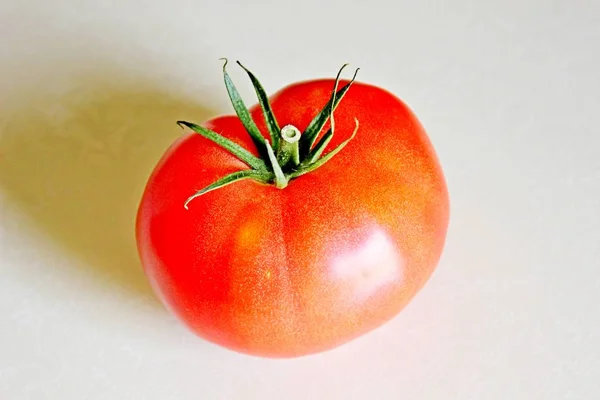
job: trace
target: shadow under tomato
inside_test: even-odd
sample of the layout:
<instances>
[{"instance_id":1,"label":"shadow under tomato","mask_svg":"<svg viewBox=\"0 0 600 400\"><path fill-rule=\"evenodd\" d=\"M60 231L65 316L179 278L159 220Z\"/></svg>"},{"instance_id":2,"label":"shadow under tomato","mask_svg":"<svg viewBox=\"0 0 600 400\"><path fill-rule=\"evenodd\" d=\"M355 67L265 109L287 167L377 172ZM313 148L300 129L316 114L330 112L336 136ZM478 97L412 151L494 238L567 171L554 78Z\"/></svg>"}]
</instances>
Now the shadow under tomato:
<instances>
[{"instance_id":1,"label":"shadow under tomato","mask_svg":"<svg viewBox=\"0 0 600 400\"><path fill-rule=\"evenodd\" d=\"M4 105L0 113L3 131L0 135L0 189L8 197L9 203L25 213L43 233L65 250L81 259L80 265L87 266L104 281L111 285L119 285L136 296L151 297L151 290L143 272L137 255L134 226L138 203L150 172L164 151L181 132L174 122L179 119L200 122L214 114L210 109L161 89L149 82L115 72L104 72L79 79L67 94L41 88L24 88L15 103Z\"/></svg>"}]
</instances>

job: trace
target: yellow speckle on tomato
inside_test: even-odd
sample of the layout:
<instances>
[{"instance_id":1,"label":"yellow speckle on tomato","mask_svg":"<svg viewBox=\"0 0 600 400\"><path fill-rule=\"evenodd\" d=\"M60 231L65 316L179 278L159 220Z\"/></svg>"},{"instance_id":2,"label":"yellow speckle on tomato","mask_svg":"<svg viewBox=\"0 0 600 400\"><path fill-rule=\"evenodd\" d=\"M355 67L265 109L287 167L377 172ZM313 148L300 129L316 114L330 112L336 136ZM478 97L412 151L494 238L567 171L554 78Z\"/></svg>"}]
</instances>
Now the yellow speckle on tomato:
<instances>
[{"instance_id":1,"label":"yellow speckle on tomato","mask_svg":"<svg viewBox=\"0 0 600 400\"><path fill-rule=\"evenodd\" d=\"M256 219L251 220L246 222L238 231L236 237L236 246L242 251L249 249L254 248L257 241L260 240L260 232L261 228L260 221Z\"/></svg>"}]
</instances>

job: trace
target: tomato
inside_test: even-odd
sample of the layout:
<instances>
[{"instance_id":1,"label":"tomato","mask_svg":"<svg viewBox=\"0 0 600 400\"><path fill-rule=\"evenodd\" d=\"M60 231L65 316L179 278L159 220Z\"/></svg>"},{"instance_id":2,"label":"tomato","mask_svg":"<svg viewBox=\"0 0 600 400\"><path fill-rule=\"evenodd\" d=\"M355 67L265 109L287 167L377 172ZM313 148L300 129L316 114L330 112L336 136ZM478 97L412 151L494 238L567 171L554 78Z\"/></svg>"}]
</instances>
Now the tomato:
<instances>
[{"instance_id":1,"label":"tomato","mask_svg":"<svg viewBox=\"0 0 600 400\"><path fill-rule=\"evenodd\" d=\"M182 123L190 128L167 149L150 176L138 209L136 232L139 254L149 282L165 306L198 336L235 351L263 357L296 357L332 349L377 328L398 314L424 285L440 261L449 221L449 196L441 166L424 129L409 107L393 94L374 85L347 80L319 79L291 84L268 98L252 73L248 71L260 101L247 111L225 71L225 82L237 114L218 116L199 125ZM319 143L325 149L319 157L338 151L325 162L303 170ZM249 134L248 126L259 129L261 138ZM325 115L324 125L310 123ZM282 131L291 141L282 140ZM309 133L314 142L306 141Z\"/></svg>"}]
</instances>

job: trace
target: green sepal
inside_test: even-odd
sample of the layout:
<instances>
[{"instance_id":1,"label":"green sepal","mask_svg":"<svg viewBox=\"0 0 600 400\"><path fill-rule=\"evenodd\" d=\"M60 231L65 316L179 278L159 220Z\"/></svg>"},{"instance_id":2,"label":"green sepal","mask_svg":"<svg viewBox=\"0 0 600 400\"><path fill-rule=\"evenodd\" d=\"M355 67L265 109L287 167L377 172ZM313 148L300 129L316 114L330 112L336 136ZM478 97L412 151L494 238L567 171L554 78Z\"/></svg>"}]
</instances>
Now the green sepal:
<instances>
[{"instance_id":1,"label":"green sepal","mask_svg":"<svg viewBox=\"0 0 600 400\"><path fill-rule=\"evenodd\" d=\"M318 160L321 155L333 137L333 132L330 128L323 136L321 140L315 146L311 151L307 157L307 160L309 164L313 163Z\"/></svg>"},{"instance_id":2,"label":"green sepal","mask_svg":"<svg viewBox=\"0 0 600 400\"><path fill-rule=\"evenodd\" d=\"M256 181L267 184L272 179L271 174L259 171L251 170L244 170L242 171L238 171L225 176L217 181L204 188L188 198L184 204L184 208L187 209L190 202L196 198L201 196L209 192L245 179L253 179Z\"/></svg>"},{"instance_id":3,"label":"green sepal","mask_svg":"<svg viewBox=\"0 0 600 400\"><path fill-rule=\"evenodd\" d=\"M260 82L251 71L250 71L237 60L237 63L248 75L253 85L263 112L264 118L271 137L272 148L278 149L280 137L279 138L280 128L274 114L269 101L268 96Z\"/></svg>"},{"instance_id":4,"label":"green sepal","mask_svg":"<svg viewBox=\"0 0 600 400\"><path fill-rule=\"evenodd\" d=\"M221 59L224 60L223 70L225 85L232 104L235 111L247 132L249 133L260 155L266 155L265 143L265 139L252 118L238 91L226 70L227 63L228 63L227 59Z\"/></svg>"},{"instance_id":5,"label":"green sepal","mask_svg":"<svg viewBox=\"0 0 600 400\"><path fill-rule=\"evenodd\" d=\"M289 175L290 179L298 177L307 173L311 172L320 167L330 160L346 146L355 136L358 130L359 126L359 122L355 117L355 122L356 126L351 136L339 145L334 149L313 163L309 163L305 166L301 165L301 168L297 171L294 172Z\"/></svg>"},{"instance_id":6,"label":"green sepal","mask_svg":"<svg viewBox=\"0 0 600 400\"><path fill-rule=\"evenodd\" d=\"M206 138L212 141L226 150L254 169L264 171L268 170L266 163L261 159L255 156L243 147L232 141L211 130L196 124L184 121L177 121L178 125L187 127Z\"/></svg>"},{"instance_id":7,"label":"green sepal","mask_svg":"<svg viewBox=\"0 0 600 400\"><path fill-rule=\"evenodd\" d=\"M276 187L281 189L287 186L288 180L285 175L278 161L274 151L269 142L266 142L266 147L269 159L271 163L272 169L275 176L275 183Z\"/></svg>"},{"instance_id":8,"label":"green sepal","mask_svg":"<svg viewBox=\"0 0 600 400\"><path fill-rule=\"evenodd\" d=\"M329 117L330 123L330 128L325 134L322 138L313 149L312 148L307 156L307 161L311 164L317 161L333 137L335 129L334 108L330 107L330 113ZM337 80L332 93L331 102L335 104L337 85Z\"/></svg>"},{"instance_id":9,"label":"green sepal","mask_svg":"<svg viewBox=\"0 0 600 400\"><path fill-rule=\"evenodd\" d=\"M327 104L313 119L303 133L300 145L300 157L304 160L310 152L319 133L323 128L331 115L350 87L353 83L360 68L357 68L350 82L337 92L338 83L341 73L347 64L344 64L339 71L336 77L333 92Z\"/></svg>"}]
</instances>

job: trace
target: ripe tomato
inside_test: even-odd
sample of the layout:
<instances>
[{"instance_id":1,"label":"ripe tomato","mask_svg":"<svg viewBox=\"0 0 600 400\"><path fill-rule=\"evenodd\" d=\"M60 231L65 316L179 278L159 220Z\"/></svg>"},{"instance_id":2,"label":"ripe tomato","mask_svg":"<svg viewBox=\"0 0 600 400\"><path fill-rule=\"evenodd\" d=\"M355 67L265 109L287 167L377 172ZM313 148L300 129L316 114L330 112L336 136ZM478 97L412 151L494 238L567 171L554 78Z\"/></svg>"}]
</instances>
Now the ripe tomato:
<instances>
[{"instance_id":1,"label":"ripe tomato","mask_svg":"<svg viewBox=\"0 0 600 400\"><path fill-rule=\"evenodd\" d=\"M347 342L385 323L399 312L427 281L441 257L449 219L449 202L445 179L427 134L411 110L393 94L372 85L345 80L321 79L292 84L268 98L252 73L248 71L260 100L248 113L226 71L225 82L237 115L219 116L200 125L181 123L191 128L168 149L149 178L138 212L136 232L142 265L159 299L189 328L203 338L236 351L266 357L293 357L324 351ZM327 157L333 148L340 151L317 167L308 161ZM315 156L315 146L328 144L327 150ZM248 134L257 127L261 138ZM335 120L331 136L331 114Z\"/></svg>"}]
</instances>

